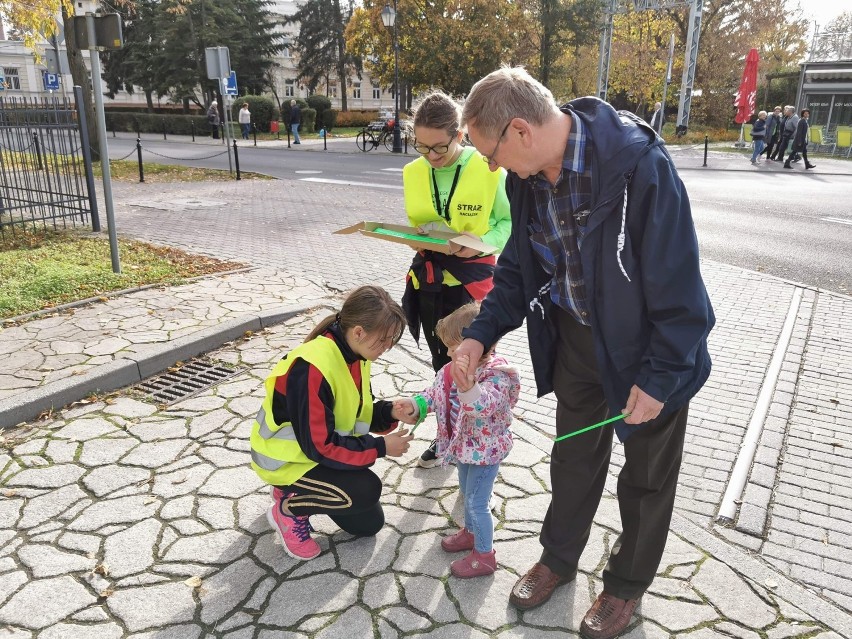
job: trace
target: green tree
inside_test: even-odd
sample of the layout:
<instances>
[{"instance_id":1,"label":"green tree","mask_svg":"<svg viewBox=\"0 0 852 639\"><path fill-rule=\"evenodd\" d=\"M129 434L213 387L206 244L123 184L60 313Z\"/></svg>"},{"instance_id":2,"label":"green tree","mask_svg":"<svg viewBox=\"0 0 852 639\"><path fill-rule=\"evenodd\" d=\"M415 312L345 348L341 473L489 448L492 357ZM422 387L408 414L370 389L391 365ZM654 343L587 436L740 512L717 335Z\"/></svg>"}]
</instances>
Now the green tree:
<instances>
[{"instance_id":1,"label":"green tree","mask_svg":"<svg viewBox=\"0 0 852 639\"><path fill-rule=\"evenodd\" d=\"M339 0L307 0L295 14L286 20L286 23L299 23L299 33L295 39L294 48L298 55L297 69L298 73L297 80L304 80L310 93L314 92L319 83L334 73L341 83L341 107L343 111L348 110L345 81L353 71L360 77L361 69L360 59L348 52L344 32L355 8L351 0L342 8Z\"/></svg>"},{"instance_id":2,"label":"green tree","mask_svg":"<svg viewBox=\"0 0 852 639\"><path fill-rule=\"evenodd\" d=\"M158 82L158 56L162 44L157 35L157 27L159 4L158 0L137 0L125 12L123 23L123 35L125 44L122 49L104 54L104 80L108 88L107 95L112 99L120 89L132 95L137 87L141 87L146 97L148 112L154 112L153 95Z\"/></svg>"}]
</instances>

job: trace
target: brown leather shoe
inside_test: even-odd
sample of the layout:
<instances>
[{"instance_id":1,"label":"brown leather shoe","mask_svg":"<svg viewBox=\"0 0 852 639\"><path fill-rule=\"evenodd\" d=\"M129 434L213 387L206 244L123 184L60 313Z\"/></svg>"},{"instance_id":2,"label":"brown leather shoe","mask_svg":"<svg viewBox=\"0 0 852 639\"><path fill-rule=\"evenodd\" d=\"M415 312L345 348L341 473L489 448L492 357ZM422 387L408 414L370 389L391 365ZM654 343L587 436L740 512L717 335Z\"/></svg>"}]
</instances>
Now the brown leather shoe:
<instances>
[{"instance_id":1,"label":"brown leather shoe","mask_svg":"<svg viewBox=\"0 0 852 639\"><path fill-rule=\"evenodd\" d=\"M606 593L601 593L583 619L580 629L582 636L588 639L610 639L619 636L627 627L640 598L626 600L615 597Z\"/></svg>"},{"instance_id":2,"label":"brown leather shoe","mask_svg":"<svg viewBox=\"0 0 852 639\"><path fill-rule=\"evenodd\" d=\"M509 600L512 605L521 610L528 610L547 602L557 587L562 584L572 581L576 576L576 571L568 577L559 576L542 563L537 562L525 575L518 580L512 589Z\"/></svg>"}]
</instances>

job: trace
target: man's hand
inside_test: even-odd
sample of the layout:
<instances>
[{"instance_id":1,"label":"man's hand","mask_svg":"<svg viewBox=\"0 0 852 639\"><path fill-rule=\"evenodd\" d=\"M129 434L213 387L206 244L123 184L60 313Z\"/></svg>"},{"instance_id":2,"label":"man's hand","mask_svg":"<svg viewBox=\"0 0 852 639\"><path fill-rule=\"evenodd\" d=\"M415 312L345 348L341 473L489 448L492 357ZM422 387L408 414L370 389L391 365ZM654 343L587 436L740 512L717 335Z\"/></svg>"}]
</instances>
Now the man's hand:
<instances>
[{"instance_id":1,"label":"man's hand","mask_svg":"<svg viewBox=\"0 0 852 639\"><path fill-rule=\"evenodd\" d=\"M418 411L413 401L408 398L399 398L394 400L393 399L391 415L394 420L403 422L407 424L415 424L418 418Z\"/></svg>"},{"instance_id":2,"label":"man's hand","mask_svg":"<svg viewBox=\"0 0 852 639\"><path fill-rule=\"evenodd\" d=\"M665 403L660 402L641 390L638 386L634 385L631 390L625 407L621 412L630 415L623 421L628 424L640 424L651 420L657 417L660 413Z\"/></svg>"},{"instance_id":3,"label":"man's hand","mask_svg":"<svg viewBox=\"0 0 852 639\"><path fill-rule=\"evenodd\" d=\"M408 451L410 442L413 438L406 429L401 429L384 437L386 446L386 455L390 457L399 457Z\"/></svg>"},{"instance_id":4,"label":"man's hand","mask_svg":"<svg viewBox=\"0 0 852 639\"><path fill-rule=\"evenodd\" d=\"M452 357L451 374L454 381L459 390L470 389L475 381L476 364L471 365L472 362L478 363L482 357L484 350L484 345L473 339L468 338L463 340L455 350Z\"/></svg>"}]
</instances>

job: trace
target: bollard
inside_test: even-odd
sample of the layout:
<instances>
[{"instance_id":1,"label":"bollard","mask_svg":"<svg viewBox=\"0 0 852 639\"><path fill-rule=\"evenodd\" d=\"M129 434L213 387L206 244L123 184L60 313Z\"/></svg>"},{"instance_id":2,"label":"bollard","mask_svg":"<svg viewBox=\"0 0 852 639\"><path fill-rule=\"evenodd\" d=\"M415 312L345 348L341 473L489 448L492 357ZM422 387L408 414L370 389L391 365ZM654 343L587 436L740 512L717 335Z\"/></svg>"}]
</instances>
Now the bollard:
<instances>
[{"instance_id":1,"label":"bollard","mask_svg":"<svg viewBox=\"0 0 852 639\"><path fill-rule=\"evenodd\" d=\"M163 135L165 141L167 138L167 127L165 118L163 121Z\"/></svg>"},{"instance_id":2,"label":"bollard","mask_svg":"<svg viewBox=\"0 0 852 639\"><path fill-rule=\"evenodd\" d=\"M253 132L253 137L254 145L256 148L257 144L257 127L254 123L250 126L252 126Z\"/></svg>"},{"instance_id":3,"label":"bollard","mask_svg":"<svg viewBox=\"0 0 852 639\"><path fill-rule=\"evenodd\" d=\"M328 132L324 130L323 131L323 147L327 152L327 142Z\"/></svg>"},{"instance_id":4,"label":"bollard","mask_svg":"<svg viewBox=\"0 0 852 639\"><path fill-rule=\"evenodd\" d=\"M33 132L33 139L37 158L38 170L44 170L41 151L40 144L37 132Z\"/></svg>"},{"instance_id":5,"label":"bollard","mask_svg":"<svg viewBox=\"0 0 852 639\"><path fill-rule=\"evenodd\" d=\"M195 139L195 132L196 134L194 120L190 120L191 128L191 132L192 140L194 143Z\"/></svg>"},{"instance_id":6,"label":"bollard","mask_svg":"<svg viewBox=\"0 0 852 639\"><path fill-rule=\"evenodd\" d=\"M287 127L287 148L290 149L291 147L290 132L290 128L288 124Z\"/></svg>"},{"instance_id":7,"label":"bollard","mask_svg":"<svg viewBox=\"0 0 852 639\"><path fill-rule=\"evenodd\" d=\"M144 184L144 173L142 159L142 151L141 138L137 137L136 145L137 149L138 164L139 176L139 182Z\"/></svg>"},{"instance_id":8,"label":"bollard","mask_svg":"<svg viewBox=\"0 0 852 639\"><path fill-rule=\"evenodd\" d=\"M240 167L239 162L237 141L234 139L233 144L234 158L235 162L236 176L236 180L239 181L241 180Z\"/></svg>"},{"instance_id":9,"label":"bollard","mask_svg":"<svg viewBox=\"0 0 852 639\"><path fill-rule=\"evenodd\" d=\"M707 167L708 145L709 138L706 134L705 136L704 152L704 156L703 167Z\"/></svg>"},{"instance_id":10,"label":"bollard","mask_svg":"<svg viewBox=\"0 0 852 639\"><path fill-rule=\"evenodd\" d=\"M228 143L226 141L224 130L224 123L220 123L219 127L220 131L220 136L222 140L223 145L224 144Z\"/></svg>"},{"instance_id":11,"label":"bollard","mask_svg":"<svg viewBox=\"0 0 852 639\"><path fill-rule=\"evenodd\" d=\"M404 137L404 152L407 156L408 150L408 137L407 133Z\"/></svg>"},{"instance_id":12,"label":"bollard","mask_svg":"<svg viewBox=\"0 0 852 639\"><path fill-rule=\"evenodd\" d=\"M115 124L116 123L112 122L112 130L113 138L117 137L116 136L116 129Z\"/></svg>"}]
</instances>

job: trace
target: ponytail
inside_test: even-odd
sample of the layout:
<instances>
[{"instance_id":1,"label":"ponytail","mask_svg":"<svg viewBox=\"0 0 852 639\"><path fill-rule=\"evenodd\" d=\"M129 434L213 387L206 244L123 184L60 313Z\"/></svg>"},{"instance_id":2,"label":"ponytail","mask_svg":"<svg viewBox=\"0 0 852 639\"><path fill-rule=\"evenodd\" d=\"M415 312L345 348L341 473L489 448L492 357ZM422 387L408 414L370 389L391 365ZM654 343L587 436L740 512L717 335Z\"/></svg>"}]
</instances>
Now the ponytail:
<instances>
[{"instance_id":1,"label":"ponytail","mask_svg":"<svg viewBox=\"0 0 852 639\"><path fill-rule=\"evenodd\" d=\"M390 296L385 290L376 286L368 285L359 287L348 295L339 312L328 315L311 331L304 341L308 342L325 333L333 324L337 323L342 332L359 325L369 333L381 331L392 335L394 345L401 339L407 324L403 310Z\"/></svg>"}]
</instances>

